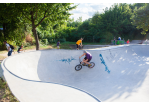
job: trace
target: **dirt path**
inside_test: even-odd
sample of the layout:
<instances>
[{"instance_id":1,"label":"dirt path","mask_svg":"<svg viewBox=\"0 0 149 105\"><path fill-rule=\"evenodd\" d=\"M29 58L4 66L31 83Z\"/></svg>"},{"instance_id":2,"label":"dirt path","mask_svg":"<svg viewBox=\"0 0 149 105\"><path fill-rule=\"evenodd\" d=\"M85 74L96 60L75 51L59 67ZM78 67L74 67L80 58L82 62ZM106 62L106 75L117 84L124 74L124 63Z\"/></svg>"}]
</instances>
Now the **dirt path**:
<instances>
[{"instance_id":1,"label":"dirt path","mask_svg":"<svg viewBox=\"0 0 149 105\"><path fill-rule=\"evenodd\" d=\"M7 55L8 53L6 50L5 53L0 53L0 64L2 61L3 60L9 56ZM51 46L46 47L48 48L41 48L38 50L42 50L53 49L53 47ZM29 49L25 50L25 52L36 51L36 48L31 48L33 49ZM12 55L18 54L18 52L16 51L11 53L13 54ZM23 51L22 53L24 53Z\"/></svg>"},{"instance_id":2,"label":"dirt path","mask_svg":"<svg viewBox=\"0 0 149 105\"><path fill-rule=\"evenodd\" d=\"M3 60L9 56L7 54L9 53L7 52L0 54L0 64L2 61ZM25 50L25 52L36 51L36 49L28 49L30 50ZM18 54L18 52L12 52L12 55ZM24 53L23 51L22 53Z\"/></svg>"}]
</instances>

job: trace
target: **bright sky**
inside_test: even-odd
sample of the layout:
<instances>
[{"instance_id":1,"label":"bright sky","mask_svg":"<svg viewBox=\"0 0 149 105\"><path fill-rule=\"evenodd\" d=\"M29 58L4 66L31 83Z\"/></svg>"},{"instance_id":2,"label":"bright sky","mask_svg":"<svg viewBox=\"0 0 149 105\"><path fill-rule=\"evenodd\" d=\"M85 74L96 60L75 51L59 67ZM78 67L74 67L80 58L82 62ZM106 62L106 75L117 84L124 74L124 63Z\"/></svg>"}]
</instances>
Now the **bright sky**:
<instances>
[{"instance_id":1,"label":"bright sky","mask_svg":"<svg viewBox=\"0 0 149 105\"><path fill-rule=\"evenodd\" d=\"M82 17L82 21L86 20L87 19L92 18L92 17L98 10L99 13L103 13L103 9L107 8L106 7L110 8L114 3L74 3L75 5L79 4L76 9L75 9L69 12L73 14L70 18L74 18L74 20L76 20L80 17Z\"/></svg>"},{"instance_id":2,"label":"bright sky","mask_svg":"<svg viewBox=\"0 0 149 105\"><path fill-rule=\"evenodd\" d=\"M72 0L71 3L73 2L75 5L78 4L79 4L76 9L75 9L69 12L73 14L74 15L70 16L70 18L74 18L74 20L76 20L80 17L82 17L82 21L86 20L87 19L92 18L93 15L98 11L99 13L103 13L104 11L102 10L106 8L106 7L110 8L114 3L126 3L131 4L129 3L134 4L131 2L137 3L142 3L140 2L145 3L148 1L146 0L140 0L142 1L138 0L135 0L135 2L134 1L126 0L121 1L119 0L82 0L84 1L78 0Z\"/></svg>"}]
</instances>

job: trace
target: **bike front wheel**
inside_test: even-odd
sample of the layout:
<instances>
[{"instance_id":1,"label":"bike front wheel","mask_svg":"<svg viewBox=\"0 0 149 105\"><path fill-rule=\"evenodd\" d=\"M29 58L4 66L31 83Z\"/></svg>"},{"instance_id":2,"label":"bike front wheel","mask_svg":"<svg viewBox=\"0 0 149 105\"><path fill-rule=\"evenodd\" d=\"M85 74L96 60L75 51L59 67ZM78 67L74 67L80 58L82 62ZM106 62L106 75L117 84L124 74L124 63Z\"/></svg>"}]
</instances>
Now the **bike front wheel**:
<instances>
[{"instance_id":1,"label":"bike front wheel","mask_svg":"<svg viewBox=\"0 0 149 105\"><path fill-rule=\"evenodd\" d=\"M94 62L90 62L91 66L88 66L88 68L92 68L96 65L95 64Z\"/></svg>"},{"instance_id":2,"label":"bike front wheel","mask_svg":"<svg viewBox=\"0 0 149 105\"><path fill-rule=\"evenodd\" d=\"M82 65L80 64L76 66L75 65L75 70L78 71L82 69Z\"/></svg>"}]
</instances>

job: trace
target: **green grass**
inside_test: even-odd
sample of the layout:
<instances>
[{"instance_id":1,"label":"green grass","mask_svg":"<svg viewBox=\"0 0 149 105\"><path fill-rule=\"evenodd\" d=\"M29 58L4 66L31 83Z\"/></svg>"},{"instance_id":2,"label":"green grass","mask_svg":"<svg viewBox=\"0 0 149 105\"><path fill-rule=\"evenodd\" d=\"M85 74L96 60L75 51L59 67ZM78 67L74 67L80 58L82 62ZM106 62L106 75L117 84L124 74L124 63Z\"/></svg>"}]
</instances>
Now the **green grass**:
<instances>
[{"instance_id":1,"label":"green grass","mask_svg":"<svg viewBox=\"0 0 149 105\"><path fill-rule=\"evenodd\" d=\"M6 81L5 83L1 77L0 80L0 89L4 89L6 84Z\"/></svg>"},{"instance_id":2,"label":"green grass","mask_svg":"<svg viewBox=\"0 0 149 105\"><path fill-rule=\"evenodd\" d=\"M84 42L81 44L86 45L109 45L109 43L90 43Z\"/></svg>"},{"instance_id":3,"label":"green grass","mask_svg":"<svg viewBox=\"0 0 149 105\"><path fill-rule=\"evenodd\" d=\"M37 48L36 47L35 45L31 45L33 46L24 47L25 50Z\"/></svg>"},{"instance_id":4,"label":"green grass","mask_svg":"<svg viewBox=\"0 0 149 105\"><path fill-rule=\"evenodd\" d=\"M60 49L71 49L70 46L70 44L74 44L74 42L62 42L64 43L60 43ZM57 49L57 43L53 43L51 44L50 45L55 49Z\"/></svg>"},{"instance_id":5,"label":"green grass","mask_svg":"<svg viewBox=\"0 0 149 105\"><path fill-rule=\"evenodd\" d=\"M0 90L4 91L2 92L4 93L0 93L2 97L0 97L1 101L2 99L6 99L10 101L8 102L20 102L15 98L17 97L14 97L9 88L6 82L1 78L0 79Z\"/></svg>"},{"instance_id":6,"label":"green grass","mask_svg":"<svg viewBox=\"0 0 149 105\"><path fill-rule=\"evenodd\" d=\"M70 46L71 45L76 45L76 42L71 42L68 41L60 43L60 49L71 49ZM52 43L48 45L40 45L40 48L43 49L51 49L52 46L52 48L57 49L57 43ZM107 45L110 43L93 43L89 42L91 43L86 42L82 42L83 45ZM34 49L36 49L36 46L35 45L31 45L33 46L24 47L25 50ZM0 51L0 54L6 53L8 51L4 50L2 51ZM18 49L13 50L16 52L17 52ZM49 47L50 45L51 47Z\"/></svg>"},{"instance_id":7,"label":"green grass","mask_svg":"<svg viewBox=\"0 0 149 105\"><path fill-rule=\"evenodd\" d=\"M71 49L70 46L71 45L76 45L76 42L72 42L66 41L67 42L60 43L60 49ZM82 42L83 45L105 45L110 43L92 43ZM53 43L55 44L51 44L53 48L55 48L56 50L57 46L57 43Z\"/></svg>"}]
</instances>

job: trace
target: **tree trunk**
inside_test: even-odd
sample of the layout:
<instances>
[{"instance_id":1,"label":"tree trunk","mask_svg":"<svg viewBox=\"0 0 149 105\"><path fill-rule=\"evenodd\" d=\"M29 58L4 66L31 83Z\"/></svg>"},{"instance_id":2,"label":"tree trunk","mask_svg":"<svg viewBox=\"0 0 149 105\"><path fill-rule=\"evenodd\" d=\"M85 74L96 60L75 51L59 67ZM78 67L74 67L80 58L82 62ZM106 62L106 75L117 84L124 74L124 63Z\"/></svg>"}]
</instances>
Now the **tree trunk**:
<instances>
[{"instance_id":1,"label":"tree trunk","mask_svg":"<svg viewBox=\"0 0 149 105\"><path fill-rule=\"evenodd\" d=\"M32 31L36 41L36 50L39 50L39 44L38 35L37 34L35 25L33 17L33 12L31 12L31 16L32 26Z\"/></svg>"},{"instance_id":2,"label":"tree trunk","mask_svg":"<svg viewBox=\"0 0 149 105\"><path fill-rule=\"evenodd\" d=\"M36 50L39 50L39 42L37 32L35 27L33 27L32 30L34 36L36 41Z\"/></svg>"},{"instance_id":3,"label":"tree trunk","mask_svg":"<svg viewBox=\"0 0 149 105\"><path fill-rule=\"evenodd\" d=\"M3 23L3 28L4 40L6 40L6 25L7 24Z\"/></svg>"}]
</instances>

